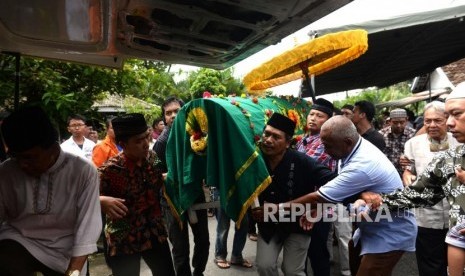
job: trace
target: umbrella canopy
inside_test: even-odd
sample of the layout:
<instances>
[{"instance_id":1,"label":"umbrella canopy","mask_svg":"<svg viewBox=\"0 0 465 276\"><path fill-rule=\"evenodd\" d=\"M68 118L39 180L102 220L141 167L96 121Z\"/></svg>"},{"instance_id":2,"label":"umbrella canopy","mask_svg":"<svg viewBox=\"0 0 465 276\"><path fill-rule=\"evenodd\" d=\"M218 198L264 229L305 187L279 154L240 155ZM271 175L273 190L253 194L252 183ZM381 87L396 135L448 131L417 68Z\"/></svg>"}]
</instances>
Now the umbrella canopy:
<instances>
[{"instance_id":1,"label":"umbrella canopy","mask_svg":"<svg viewBox=\"0 0 465 276\"><path fill-rule=\"evenodd\" d=\"M344 64L362 55L368 48L367 32L363 30L353 30L324 35L294 48L266 62L254 69L244 77L243 82L252 94L259 93L265 89L286 83L301 78L303 74L302 71L307 71L312 75L319 75Z\"/></svg>"}]
</instances>

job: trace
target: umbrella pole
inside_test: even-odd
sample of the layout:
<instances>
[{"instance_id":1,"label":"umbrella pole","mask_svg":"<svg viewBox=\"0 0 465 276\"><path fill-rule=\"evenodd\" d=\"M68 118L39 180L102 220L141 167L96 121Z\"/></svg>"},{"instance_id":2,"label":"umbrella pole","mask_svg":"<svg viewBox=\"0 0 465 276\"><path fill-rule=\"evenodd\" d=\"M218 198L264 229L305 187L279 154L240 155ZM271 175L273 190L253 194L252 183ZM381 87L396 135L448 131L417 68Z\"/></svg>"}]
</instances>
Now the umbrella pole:
<instances>
[{"instance_id":1,"label":"umbrella pole","mask_svg":"<svg viewBox=\"0 0 465 276\"><path fill-rule=\"evenodd\" d=\"M19 96L20 72L20 54L18 53L13 53L13 54L15 57L15 84L14 103L14 110L18 110L19 106Z\"/></svg>"},{"instance_id":2,"label":"umbrella pole","mask_svg":"<svg viewBox=\"0 0 465 276\"><path fill-rule=\"evenodd\" d=\"M307 61L303 61L305 62L301 62L299 65L305 78L305 80L304 84L311 95L312 101L314 103L316 99L315 96L315 92L312 87L311 82L309 75L310 73L308 67L309 69L309 62ZM302 96L301 94L300 97Z\"/></svg>"}]
</instances>

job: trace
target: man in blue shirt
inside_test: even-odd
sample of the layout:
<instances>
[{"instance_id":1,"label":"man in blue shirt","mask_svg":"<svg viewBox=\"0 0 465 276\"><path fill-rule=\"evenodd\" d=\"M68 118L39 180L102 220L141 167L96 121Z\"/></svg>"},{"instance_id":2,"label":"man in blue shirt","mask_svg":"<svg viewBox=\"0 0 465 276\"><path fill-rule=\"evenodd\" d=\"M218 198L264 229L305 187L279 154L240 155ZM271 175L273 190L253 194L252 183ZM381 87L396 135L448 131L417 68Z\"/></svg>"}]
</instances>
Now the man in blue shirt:
<instances>
[{"instance_id":1,"label":"man in blue shirt","mask_svg":"<svg viewBox=\"0 0 465 276\"><path fill-rule=\"evenodd\" d=\"M317 203L330 202L334 203L345 202L365 191L377 191L381 193L388 193L403 188L402 181L394 166L378 148L360 136L350 120L342 116L335 116L324 123L320 134L327 153L339 161L339 175L315 192L303 196L290 202L295 203ZM365 221L360 222L353 238L355 243L361 243L361 253L362 257L360 266L356 275L360 276L371 275L391 275L393 268L405 251L414 251L417 229L414 215L408 212L398 213L387 213L382 214L378 213L370 213L370 217ZM304 229L308 226L307 222L304 218L301 222Z\"/></svg>"}]
</instances>

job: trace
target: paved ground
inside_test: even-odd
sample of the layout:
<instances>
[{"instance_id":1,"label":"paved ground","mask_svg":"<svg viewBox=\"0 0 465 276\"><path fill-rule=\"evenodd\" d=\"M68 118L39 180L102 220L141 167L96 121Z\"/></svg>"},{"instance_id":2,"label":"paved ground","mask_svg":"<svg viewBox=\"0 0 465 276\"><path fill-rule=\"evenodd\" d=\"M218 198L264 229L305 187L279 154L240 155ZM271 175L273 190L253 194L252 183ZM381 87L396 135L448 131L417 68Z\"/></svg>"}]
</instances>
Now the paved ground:
<instances>
[{"instance_id":1,"label":"paved ground","mask_svg":"<svg viewBox=\"0 0 465 276\"><path fill-rule=\"evenodd\" d=\"M215 218L209 218L210 244L210 258L205 272L205 276L214 276L219 275L223 276L244 275L244 276L251 275L257 275L256 267L248 269L233 266L229 269L220 269L213 263L214 249L214 244L216 229L216 222ZM408 253L403 256L401 260L397 265L393 273L393 276L417 276L418 274L415 257L414 253ZM107 276L111 275L111 271L107 267L101 254L98 254L91 257L90 268L91 276ZM247 241L244 251L244 257L253 262L255 261L256 253L256 242L248 240ZM331 276L336 276L340 275L338 262L336 253L336 258L335 262L332 266ZM145 264L142 264L141 272L140 276L148 276L152 275ZM228 242L228 249L231 250L232 246L232 240L234 231L232 223ZM336 248L333 252L337 252Z\"/></svg>"}]
</instances>

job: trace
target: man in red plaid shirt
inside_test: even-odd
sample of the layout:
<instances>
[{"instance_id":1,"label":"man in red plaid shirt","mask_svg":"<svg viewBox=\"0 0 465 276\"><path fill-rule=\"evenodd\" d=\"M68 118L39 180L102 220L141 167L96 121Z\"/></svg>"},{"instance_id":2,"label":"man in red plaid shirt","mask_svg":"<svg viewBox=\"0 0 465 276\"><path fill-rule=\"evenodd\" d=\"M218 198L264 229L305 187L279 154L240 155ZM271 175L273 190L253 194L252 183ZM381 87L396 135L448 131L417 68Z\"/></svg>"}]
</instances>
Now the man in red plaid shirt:
<instances>
[{"instance_id":1,"label":"man in red plaid shirt","mask_svg":"<svg viewBox=\"0 0 465 276\"><path fill-rule=\"evenodd\" d=\"M329 155L324 152L324 146L321 141L320 136L320 131L322 124L332 117L334 108L332 103L322 98L316 100L312 106L310 111L307 117L307 128L308 134L296 145L299 152L304 152L318 162L328 167L334 172L336 168L336 160L332 159Z\"/></svg>"}]
</instances>

